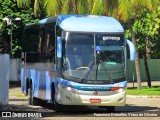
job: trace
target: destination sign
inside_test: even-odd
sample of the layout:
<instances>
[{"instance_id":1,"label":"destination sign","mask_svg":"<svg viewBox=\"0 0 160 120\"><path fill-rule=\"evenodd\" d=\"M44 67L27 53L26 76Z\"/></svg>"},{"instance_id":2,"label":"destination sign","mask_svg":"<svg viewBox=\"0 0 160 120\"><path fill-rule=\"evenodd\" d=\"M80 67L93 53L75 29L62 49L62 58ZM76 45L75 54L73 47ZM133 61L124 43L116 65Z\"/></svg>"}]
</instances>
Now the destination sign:
<instances>
[{"instance_id":1,"label":"destination sign","mask_svg":"<svg viewBox=\"0 0 160 120\"><path fill-rule=\"evenodd\" d=\"M97 34L96 37L96 45L99 46L123 46L124 42L124 34Z\"/></svg>"},{"instance_id":2,"label":"destination sign","mask_svg":"<svg viewBox=\"0 0 160 120\"><path fill-rule=\"evenodd\" d=\"M120 37L108 36L103 36L103 40L105 41L108 40L112 40L119 41L120 39Z\"/></svg>"}]
</instances>

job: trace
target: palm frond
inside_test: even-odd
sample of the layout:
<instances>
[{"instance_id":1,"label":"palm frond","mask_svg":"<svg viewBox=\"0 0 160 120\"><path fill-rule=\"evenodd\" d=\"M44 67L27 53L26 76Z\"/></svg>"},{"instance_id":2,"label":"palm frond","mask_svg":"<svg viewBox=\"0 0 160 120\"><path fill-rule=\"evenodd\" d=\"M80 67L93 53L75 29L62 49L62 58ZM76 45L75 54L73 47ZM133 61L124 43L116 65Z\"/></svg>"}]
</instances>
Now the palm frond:
<instances>
[{"instance_id":1,"label":"palm frond","mask_svg":"<svg viewBox=\"0 0 160 120\"><path fill-rule=\"evenodd\" d=\"M94 0L86 0L86 2L87 8L86 6L87 10L85 10L89 13L91 13L93 6Z\"/></svg>"},{"instance_id":2,"label":"palm frond","mask_svg":"<svg viewBox=\"0 0 160 120\"><path fill-rule=\"evenodd\" d=\"M79 14L87 14L89 12L87 7L88 5L86 0L84 3L84 0L78 0L77 3L77 10Z\"/></svg>"},{"instance_id":3,"label":"palm frond","mask_svg":"<svg viewBox=\"0 0 160 120\"><path fill-rule=\"evenodd\" d=\"M102 0L94 0L93 3L94 1L93 6L91 13L92 14L102 14L103 11L102 2L103 4Z\"/></svg>"},{"instance_id":4,"label":"palm frond","mask_svg":"<svg viewBox=\"0 0 160 120\"><path fill-rule=\"evenodd\" d=\"M55 16L58 15L61 7L61 1L59 0L44 0L44 7L48 16L53 16L51 15Z\"/></svg>"},{"instance_id":5,"label":"palm frond","mask_svg":"<svg viewBox=\"0 0 160 120\"><path fill-rule=\"evenodd\" d=\"M118 0L103 0L103 11L104 9L103 13L104 15L113 16L115 15L118 8L119 2Z\"/></svg>"},{"instance_id":6,"label":"palm frond","mask_svg":"<svg viewBox=\"0 0 160 120\"><path fill-rule=\"evenodd\" d=\"M68 14L69 12L70 4L70 0L65 0L65 3L64 0L62 0L63 2L63 4L61 6L61 13L64 14Z\"/></svg>"},{"instance_id":7,"label":"palm frond","mask_svg":"<svg viewBox=\"0 0 160 120\"><path fill-rule=\"evenodd\" d=\"M131 12L132 14L131 10L132 11L131 7L131 3L127 0L119 0L119 3L117 13L118 14L117 18L121 20L126 21L131 17Z\"/></svg>"}]
</instances>

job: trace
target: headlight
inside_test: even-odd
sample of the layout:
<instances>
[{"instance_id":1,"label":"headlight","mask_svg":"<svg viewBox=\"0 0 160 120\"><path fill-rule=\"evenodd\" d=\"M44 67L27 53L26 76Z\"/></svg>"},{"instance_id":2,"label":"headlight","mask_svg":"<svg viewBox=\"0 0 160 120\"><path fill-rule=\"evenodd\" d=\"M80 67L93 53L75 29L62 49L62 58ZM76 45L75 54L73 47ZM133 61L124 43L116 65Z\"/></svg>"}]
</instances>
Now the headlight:
<instances>
[{"instance_id":1,"label":"headlight","mask_svg":"<svg viewBox=\"0 0 160 120\"><path fill-rule=\"evenodd\" d=\"M69 86L61 85L63 89L64 89L70 92L76 92L78 90Z\"/></svg>"}]
</instances>

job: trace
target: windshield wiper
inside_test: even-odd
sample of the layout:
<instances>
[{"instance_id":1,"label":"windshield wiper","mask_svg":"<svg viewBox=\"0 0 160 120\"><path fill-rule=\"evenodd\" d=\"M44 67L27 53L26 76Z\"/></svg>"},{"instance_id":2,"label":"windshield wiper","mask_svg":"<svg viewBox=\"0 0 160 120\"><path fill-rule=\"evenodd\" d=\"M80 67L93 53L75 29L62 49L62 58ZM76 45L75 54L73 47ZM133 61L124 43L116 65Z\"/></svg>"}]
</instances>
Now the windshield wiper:
<instances>
[{"instance_id":1,"label":"windshield wiper","mask_svg":"<svg viewBox=\"0 0 160 120\"><path fill-rule=\"evenodd\" d=\"M90 68L93 63L93 59L92 62L91 60L87 67L83 73L82 77L79 79L81 83L82 82L83 82L86 77L88 74Z\"/></svg>"}]
</instances>

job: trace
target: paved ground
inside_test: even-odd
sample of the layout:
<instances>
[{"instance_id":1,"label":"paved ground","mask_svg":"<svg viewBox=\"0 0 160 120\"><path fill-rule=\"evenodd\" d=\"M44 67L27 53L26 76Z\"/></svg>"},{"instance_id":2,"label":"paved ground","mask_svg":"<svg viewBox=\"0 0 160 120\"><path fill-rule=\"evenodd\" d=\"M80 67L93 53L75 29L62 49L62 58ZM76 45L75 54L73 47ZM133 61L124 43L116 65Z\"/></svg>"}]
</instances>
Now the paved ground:
<instances>
[{"instance_id":1,"label":"paved ground","mask_svg":"<svg viewBox=\"0 0 160 120\"><path fill-rule=\"evenodd\" d=\"M78 107L73 107L69 108L71 109L75 112L67 113L69 112L57 113L54 110L54 106L51 104L47 104L40 106L32 106L28 105L27 97L22 94L20 88L21 87L13 87L9 89L9 106L5 106L4 110L9 111L20 111L24 112L28 111L41 112L43 116L44 115L48 114L51 116L49 117L45 117L41 119L57 119L61 120L65 118L65 120L75 120L75 116L76 118L76 120L81 120L86 119L90 120L91 119L102 119L107 118L107 120L114 120L114 119L118 120L122 119L124 120L133 119L144 120L148 120L153 119L151 120L156 120L160 119L160 117L152 117L152 116L160 114L160 98L153 98L139 97L135 97L131 96L127 97L126 106L122 107L116 107L116 113L113 114L114 115L117 117L108 117L106 116L113 115L110 113L105 113L107 112L103 109L102 109L95 107L84 106ZM138 116L141 114L146 117L136 117L137 114ZM131 84L130 82L128 86L132 86L132 82ZM160 83L151 83L157 85ZM132 115L132 117L130 117L128 116ZM128 117L124 117L127 115Z\"/></svg>"}]
</instances>

